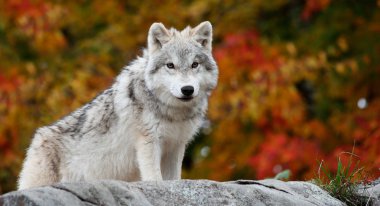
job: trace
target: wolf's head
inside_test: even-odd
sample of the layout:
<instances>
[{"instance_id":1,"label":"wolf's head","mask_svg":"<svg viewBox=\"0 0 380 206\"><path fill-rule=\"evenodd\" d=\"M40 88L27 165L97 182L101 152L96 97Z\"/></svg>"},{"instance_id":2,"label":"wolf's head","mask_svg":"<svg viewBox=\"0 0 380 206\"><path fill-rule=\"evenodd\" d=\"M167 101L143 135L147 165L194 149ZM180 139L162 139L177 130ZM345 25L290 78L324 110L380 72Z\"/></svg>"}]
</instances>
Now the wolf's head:
<instances>
[{"instance_id":1,"label":"wolf's head","mask_svg":"<svg viewBox=\"0 0 380 206\"><path fill-rule=\"evenodd\" d=\"M212 26L210 22L206 21L193 28L188 27L182 31L178 31L174 29L167 30L162 23L154 23L150 28L148 36L148 65L145 74L145 79L148 89L162 102L171 106L188 106L193 105L202 100L206 99L214 88L216 87L218 75L218 68L212 56Z\"/></svg>"}]
</instances>

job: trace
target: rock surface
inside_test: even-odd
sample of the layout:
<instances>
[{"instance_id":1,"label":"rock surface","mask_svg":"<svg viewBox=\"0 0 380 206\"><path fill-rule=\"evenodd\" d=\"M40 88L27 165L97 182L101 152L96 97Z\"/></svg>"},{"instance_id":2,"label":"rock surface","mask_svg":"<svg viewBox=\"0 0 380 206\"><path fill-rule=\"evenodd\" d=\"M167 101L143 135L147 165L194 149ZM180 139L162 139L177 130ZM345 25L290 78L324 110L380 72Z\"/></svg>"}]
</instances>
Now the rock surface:
<instances>
[{"instance_id":1,"label":"rock surface","mask_svg":"<svg viewBox=\"0 0 380 206\"><path fill-rule=\"evenodd\" d=\"M358 189L357 193L369 204L366 205L369 205L380 206L380 178L366 185L359 185L357 189Z\"/></svg>"},{"instance_id":2,"label":"rock surface","mask_svg":"<svg viewBox=\"0 0 380 206\"><path fill-rule=\"evenodd\" d=\"M368 195L366 195L366 197L371 198L373 206L374 205L380 206L380 184L378 184L374 186L367 189L367 191L366 191Z\"/></svg>"},{"instance_id":3,"label":"rock surface","mask_svg":"<svg viewBox=\"0 0 380 206\"><path fill-rule=\"evenodd\" d=\"M20 191L11 192L0 197L0 205L87 205L315 205L346 205L333 197L317 186L307 182L285 182L271 179L260 181L244 180L225 182L218 182L206 180L185 180L153 182L125 182L112 180L93 182L63 183Z\"/></svg>"}]
</instances>

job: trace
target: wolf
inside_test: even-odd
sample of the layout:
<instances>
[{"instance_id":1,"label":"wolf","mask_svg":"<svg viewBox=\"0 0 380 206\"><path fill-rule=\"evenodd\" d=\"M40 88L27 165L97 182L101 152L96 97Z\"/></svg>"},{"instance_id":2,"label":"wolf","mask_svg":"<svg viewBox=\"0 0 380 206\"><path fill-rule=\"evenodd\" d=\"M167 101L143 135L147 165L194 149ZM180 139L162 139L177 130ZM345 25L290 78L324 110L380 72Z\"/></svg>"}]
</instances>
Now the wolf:
<instances>
[{"instance_id":1,"label":"wolf","mask_svg":"<svg viewBox=\"0 0 380 206\"><path fill-rule=\"evenodd\" d=\"M210 22L206 21L193 28L188 27L181 31L172 28L168 29L161 23L153 23L149 29L147 41L147 48L143 50L143 54L123 69L110 87L101 93L90 102L65 117L50 125L39 128L36 132L27 153L18 181L18 190L47 185L60 182L90 181L104 179L114 179L126 181L147 181L176 180L181 178L181 166L186 146L192 139L203 123L208 105L208 99L212 91L216 87L218 78L218 67L212 55L212 26Z\"/></svg>"}]
</instances>

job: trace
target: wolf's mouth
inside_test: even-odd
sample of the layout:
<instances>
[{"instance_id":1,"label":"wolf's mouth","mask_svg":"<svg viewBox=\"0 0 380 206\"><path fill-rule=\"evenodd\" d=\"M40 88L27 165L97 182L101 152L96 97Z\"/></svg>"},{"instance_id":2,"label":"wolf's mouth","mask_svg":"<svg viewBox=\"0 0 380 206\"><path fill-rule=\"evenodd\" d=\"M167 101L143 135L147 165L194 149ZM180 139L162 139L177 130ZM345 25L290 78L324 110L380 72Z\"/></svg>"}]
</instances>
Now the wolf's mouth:
<instances>
[{"instance_id":1,"label":"wolf's mouth","mask_svg":"<svg viewBox=\"0 0 380 206\"><path fill-rule=\"evenodd\" d=\"M194 97L184 97L178 98L177 96L177 100L178 99L185 102L191 101L193 98Z\"/></svg>"}]
</instances>

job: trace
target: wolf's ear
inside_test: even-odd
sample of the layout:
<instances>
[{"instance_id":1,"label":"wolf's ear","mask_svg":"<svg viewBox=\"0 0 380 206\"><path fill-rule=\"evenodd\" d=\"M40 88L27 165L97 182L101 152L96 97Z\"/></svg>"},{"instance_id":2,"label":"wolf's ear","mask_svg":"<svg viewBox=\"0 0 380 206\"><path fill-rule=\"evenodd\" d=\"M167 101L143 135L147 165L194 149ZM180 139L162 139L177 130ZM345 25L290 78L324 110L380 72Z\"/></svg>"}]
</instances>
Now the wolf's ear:
<instances>
[{"instance_id":1,"label":"wolf's ear","mask_svg":"<svg viewBox=\"0 0 380 206\"><path fill-rule=\"evenodd\" d=\"M153 23L150 28L149 30L148 37L148 49L150 53L162 48L162 46L170 40L170 35L168 31L162 23Z\"/></svg>"},{"instance_id":2,"label":"wolf's ear","mask_svg":"<svg viewBox=\"0 0 380 206\"><path fill-rule=\"evenodd\" d=\"M208 21L206 21L199 24L199 25L192 30L193 38L205 48L209 50L210 52L212 49L212 26L210 22Z\"/></svg>"}]
</instances>

